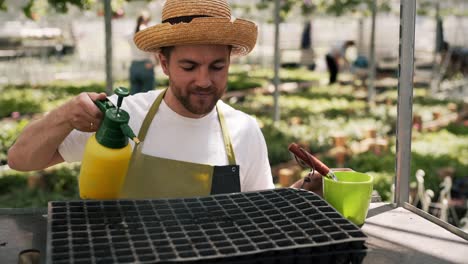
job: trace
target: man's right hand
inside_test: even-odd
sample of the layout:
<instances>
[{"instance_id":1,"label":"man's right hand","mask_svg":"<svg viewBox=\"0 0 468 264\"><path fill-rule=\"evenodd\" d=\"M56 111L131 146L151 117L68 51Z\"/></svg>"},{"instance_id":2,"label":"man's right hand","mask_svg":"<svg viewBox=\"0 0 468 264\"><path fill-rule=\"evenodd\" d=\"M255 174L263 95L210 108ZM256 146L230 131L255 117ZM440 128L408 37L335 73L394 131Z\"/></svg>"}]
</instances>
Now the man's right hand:
<instances>
[{"instance_id":1,"label":"man's right hand","mask_svg":"<svg viewBox=\"0 0 468 264\"><path fill-rule=\"evenodd\" d=\"M81 93L63 106L68 120L69 125L74 129L85 132L95 132L99 128L103 115L103 113L97 107L94 103L94 101L99 100L103 100L107 97L105 93Z\"/></svg>"}]
</instances>

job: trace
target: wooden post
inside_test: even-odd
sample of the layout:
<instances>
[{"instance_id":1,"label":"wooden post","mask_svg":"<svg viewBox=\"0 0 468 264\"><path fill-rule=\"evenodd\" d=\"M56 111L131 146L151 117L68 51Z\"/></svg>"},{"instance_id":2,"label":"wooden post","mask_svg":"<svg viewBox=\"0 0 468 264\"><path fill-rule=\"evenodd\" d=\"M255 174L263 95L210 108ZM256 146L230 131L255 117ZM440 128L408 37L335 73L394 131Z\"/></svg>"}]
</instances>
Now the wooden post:
<instances>
[{"instance_id":1,"label":"wooden post","mask_svg":"<svg viewBox=\"0 0 468 264\"><path fill-rule=\"evenodd\" d=\"M365 133L365 138L377 138L377 132L375 128L368 128Z\"/></svg>"},{"instance_id":2,"label":"wooden post","mask_svg":"<svg viewBox=\"0 0 468 264\"><path fill-rule=\"evenodd\" d=\"M282 168L284 169L280 169L278 175L279 173L279 182L282 187L288 187L294 183L294 171L288 168Z\"/></svg>"},{"instance_id":3,"label":"wooden post","mask_svg":"<svg viewBox=\"0 0 468 264\"><path fill-rule=\"evenodd\" d=\"M336 163L338 167L343 167L345 163L346 155L346 149L347 137L344 135L339 134L334 136L333 137L334 141L335 159Z\"/></svg>"}]
</instances>

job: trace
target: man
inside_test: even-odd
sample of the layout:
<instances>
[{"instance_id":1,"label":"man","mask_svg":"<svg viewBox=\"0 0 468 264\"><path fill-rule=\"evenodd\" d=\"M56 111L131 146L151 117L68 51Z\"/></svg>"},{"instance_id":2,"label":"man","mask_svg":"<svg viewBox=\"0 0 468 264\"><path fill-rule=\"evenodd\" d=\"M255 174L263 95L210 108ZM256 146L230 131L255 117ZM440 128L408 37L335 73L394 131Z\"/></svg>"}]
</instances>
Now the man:
<instances>
[{"instance_id":1,"label":"man","mask_svg":"<svg viewBox=\"0 0 468 264\"><path fill-rule=\"evenodd\" d=\"M247 55L256 44L257 26L250 21L231 18L230 9L225 0L184 1L180 0L166 0L162 13L162 23L137 32L134 39L137 47L145 52L157 52L164 73L170 78L168 90L142 93L126 98L122 106L130 115L130 126L142 142L134 148L127 175L122 191L122 198L183 197L274 188L264 138L255 120L251 117L225 104L219 100L226 90L231 55ZM10 168L24 171L42 169L64 161L68 162L81 160L86 142L90 135L98 129L102 115L92 101L105 99L105 94L83 93L27 126L9 151L8 160ZM109 99L115 103L117 97L113 96Z\"/></svg>"}]
</instances>

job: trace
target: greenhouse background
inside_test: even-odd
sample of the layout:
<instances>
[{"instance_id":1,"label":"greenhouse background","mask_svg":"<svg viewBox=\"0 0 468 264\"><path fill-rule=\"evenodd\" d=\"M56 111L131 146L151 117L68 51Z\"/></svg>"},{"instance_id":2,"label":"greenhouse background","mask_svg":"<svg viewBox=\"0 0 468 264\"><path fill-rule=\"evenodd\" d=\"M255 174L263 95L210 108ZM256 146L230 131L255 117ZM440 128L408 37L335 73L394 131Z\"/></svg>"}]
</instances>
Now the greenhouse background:
<instances>
[{"instance_id":1,"label":"greenhouse background","mask_svg":"<svg viewBox=\"0 0 468 264\"><path fill-rule=\"evenodd\" d=\"M316 11L303 15L299 6L315 1L285 1L295 4L280 24L279 120L274 120L275 60L273 1L231 1L234 16L252 19L258 23L259 35L256 48L248 57L234 59L225 100L235 107L255 116L261 127L267 143L274 180L278 187L286 187L307 174L291 157L287 149L289 143L298 142L332 167L345 167L375 175L374 191L384 201L392 201L394 194L395 158L400 16L400 1L376 1L388 8L378 11L375 20L375 80L371 79L371 70L367 67L363 75L352 65L347 65L340 74L338 84L329 86L325 55L331 47L347 40L356 41L358 55L370 60L372 17L368 6L363 3L350 8L338 17L317 7ZM7 9L0 14L0 208L45 207L50 200L78 199L77 182L79 164L59 165L46 170L24 173L12 170L7 165L7 151L26 124L81 92L106 90L106 54L103 6L99 1L88 1L92 5L83 10L71 5L67 13L58 13L45 2L37 0L30 10L29 19L22 9L26 1L0 1ZM412 149L410 188L410 203L427 212L463 230L468 230L468 41L468 3L464 1L421 1L415 26L415 42ZM114 85L128 86L128 74L131 58L129 42L138 13L146 9L152 16L151 24L160 23L161 1L113 1L112 35L112 73ZM166 88L168 81L159 66L156 68L157 88ZM301 48L305 34L311 38L309 47ZM370 86L376 91L372 104L368 103ZM445 41L450 47L443 53L438 46Z\"/></svg>"}]
</instances>

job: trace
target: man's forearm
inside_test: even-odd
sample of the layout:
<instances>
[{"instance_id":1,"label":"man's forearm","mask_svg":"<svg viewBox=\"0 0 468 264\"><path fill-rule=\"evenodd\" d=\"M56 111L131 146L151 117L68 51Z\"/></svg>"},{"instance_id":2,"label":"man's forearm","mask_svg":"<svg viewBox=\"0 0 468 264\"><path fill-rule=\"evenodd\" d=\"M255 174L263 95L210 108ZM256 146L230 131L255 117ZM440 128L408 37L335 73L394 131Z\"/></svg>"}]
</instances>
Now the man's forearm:
<instances>
[{"instance_id":1,"label":"man's forearm","mask_svg":"<svg viewBox=\"0 0 468 264\"><path fill-rule=\"evenodd\" d=\"M69 134L74 129L85 132L96 132L100 124L102 118L102 114L98 107L93 102L97 100L103 100L107 97L105 93L85 93L83 92L68 102L56 109L52 111L41 119L34 121L26 127L18 138L15 144L9 149L8 156L8 163L11 168L22 171L37 170L45 168L63 161L63 159L58 152L58 147Z\"/></svg>"},{"instance_id":2,"label":"man's forearm","mask_svg":"<svg viewBox=\"0 0 468 264\"><path fill-rule=\"evenodd\" d=\"M64 106L52 111L41 119L33 121L27 126L25 128L13 146L8 150L8 164L13 169L22 171L39 170L63 161L57 150L60 144L73 129L65 114Z\"/></svg>"}]
</instances>

